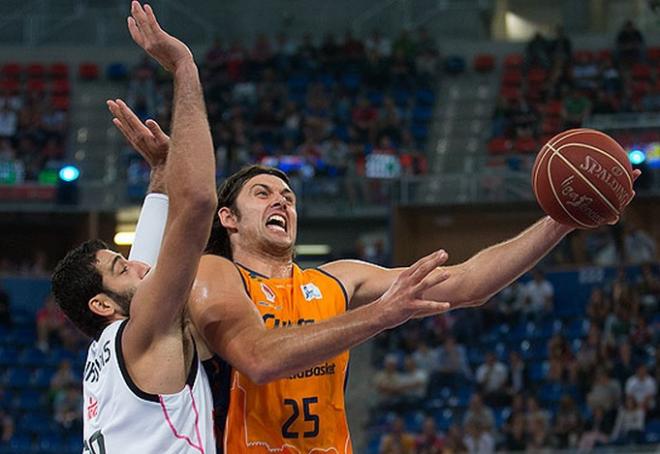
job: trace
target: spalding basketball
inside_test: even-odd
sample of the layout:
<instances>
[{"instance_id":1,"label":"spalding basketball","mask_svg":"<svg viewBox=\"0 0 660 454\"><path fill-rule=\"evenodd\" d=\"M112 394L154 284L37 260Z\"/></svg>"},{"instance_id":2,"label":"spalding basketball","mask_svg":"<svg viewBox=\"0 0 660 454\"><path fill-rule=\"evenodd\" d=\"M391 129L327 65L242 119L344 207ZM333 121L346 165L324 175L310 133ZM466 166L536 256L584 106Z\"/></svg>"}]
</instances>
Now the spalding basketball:
<instances>
[{"instance_id":1,"label":"spalding basketball","mask_svg":"<svg viewBox=\"0 0 660 454\"><path fill-rule=\"evenodd\" d=\"M608 135L596 130L582 128L564 131L551 139L543 146L536 159L532 173L532 185L537 201L545 212L558 222L578 228L593 228L618 221L622 211L633 196L633 170L626 153L618 143Z\"/></svg>"}]
</instances>

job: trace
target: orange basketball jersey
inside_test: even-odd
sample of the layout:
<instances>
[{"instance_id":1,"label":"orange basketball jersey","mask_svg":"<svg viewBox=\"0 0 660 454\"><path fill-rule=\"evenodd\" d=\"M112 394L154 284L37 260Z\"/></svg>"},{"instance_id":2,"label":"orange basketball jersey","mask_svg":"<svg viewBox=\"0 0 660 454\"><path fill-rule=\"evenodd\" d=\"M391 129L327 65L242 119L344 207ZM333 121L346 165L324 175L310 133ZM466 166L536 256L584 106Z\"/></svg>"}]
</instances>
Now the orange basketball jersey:
<instances>
[{"instance_id":1,"label":"orange basketball jersey","mask_svg":"<svg viewBox=\"0 0 660 454\"><path fill-rule=\"evenodd\" d=\"M345 412L344 390L349 358L348 350L335 357L288 377L263 385L258 385L236 370L232 370L230 380L229 406L224 429L224 454L247 453L334 453L338 454L353 453ZM333 277L317 269L302 270L294 264L292 278L268 278L238 266L247 291L269 329L286 329L293 326L315 323L345 312L348 303L344 287Z\"/></svg>"}]
</instances>

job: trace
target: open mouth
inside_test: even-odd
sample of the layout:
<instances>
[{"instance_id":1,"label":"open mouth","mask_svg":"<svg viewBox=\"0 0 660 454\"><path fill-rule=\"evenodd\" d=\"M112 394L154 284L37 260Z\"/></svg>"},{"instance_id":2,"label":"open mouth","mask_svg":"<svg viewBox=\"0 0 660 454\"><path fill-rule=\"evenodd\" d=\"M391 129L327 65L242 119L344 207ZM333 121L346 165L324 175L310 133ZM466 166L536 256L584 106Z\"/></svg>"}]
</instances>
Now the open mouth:
<instances>
[{"instance_id":1,"label":"open mouth","mask_svg":"<svg viewBox=\"0 0 660 454\"><path fill-rule=\"evenodd\" d=\"M286 218L281 215L277 214L273 214L266 220L266 225L270 230L282 232L287 233L287 223Z\"/></svg>"}]
</instances>

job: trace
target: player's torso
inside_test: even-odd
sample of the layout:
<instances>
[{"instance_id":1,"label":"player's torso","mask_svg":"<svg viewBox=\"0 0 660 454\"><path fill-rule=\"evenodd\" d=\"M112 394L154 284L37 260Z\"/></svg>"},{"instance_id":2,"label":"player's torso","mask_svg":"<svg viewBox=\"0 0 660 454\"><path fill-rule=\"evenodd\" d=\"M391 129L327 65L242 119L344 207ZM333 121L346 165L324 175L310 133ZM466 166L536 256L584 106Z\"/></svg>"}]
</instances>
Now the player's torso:
<instances>
[{"instance_id":1,"label":"player's torso","mask_svg":"<svg viewBox=\"0 0 660 454\"><path fill-rule=\"evenodd\" d=\"M83 418L84 454L94 454L120 452L153 452L173 454L196 453L215 453L212 414L212 398L206 374L195 354L185 387L178 393L163 395L150 394L142 391L130 379L121 352L121 335L126 322L115 322L106 328L99 340L90 346L83 379Z\"/></svg>"},{"instance_id":2,"label":"player's torso","mask_svg":"<svg viewBox=\"0 0 660 454\"><path fill-rule=\"evenodd\" d=\"M225 433L225 453L251 452L320 453L352 453L345 412L344 390L349 357L348 351L294 375L265 385L256 385L238 371L232 371L230 387L230 400ZM292 326L316 323L342 313L346 310L346 296L341 284L334 278L316 269L302 270L295 266L292 277L285 279L269 279L239 267L248 293L260 312L268 329L285 329Z\"/></svg>"}]
</instances>

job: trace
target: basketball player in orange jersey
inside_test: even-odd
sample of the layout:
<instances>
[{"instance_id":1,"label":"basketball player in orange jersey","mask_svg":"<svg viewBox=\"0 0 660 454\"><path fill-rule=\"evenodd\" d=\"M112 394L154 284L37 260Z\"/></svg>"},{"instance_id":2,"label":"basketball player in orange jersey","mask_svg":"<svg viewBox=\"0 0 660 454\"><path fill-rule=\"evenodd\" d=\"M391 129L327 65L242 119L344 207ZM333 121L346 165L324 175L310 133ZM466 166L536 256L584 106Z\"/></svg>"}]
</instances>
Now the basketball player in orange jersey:
<instances>
[{"instance_id":1,"label":"basketball player in orange jersey","mask_svg":"<svg viewBox=\"0 0 660 454\"><path fill-rule=\"evenodd\" d=\"M409 268L388 269L360 261L342 260L325 264L318 269L301 270L292 260L297 230L296 201L285 174L273 168L251 166L229 177L218 191L218 209L206 255L202 258L188 308L190 318L208 347L220 356L206 363L215 374L217 427L224 432L222 449L226 452L350 453L352 449L345 415L344 386L348 361L348 349L385 329L399 324L411 317L441 312L438 307L411 309L408 301L402 301L404 308L387 305L388 288L411 272ZM434 270L429 277L438 276L438 281L424 292L424 298L436 301L449 301L452 308L480 305L533 266L572 229L545 217L516 237L482 251L463 263ZM115 112L116 123L127 138L138 150L159 145L166 150L166 136L151 121L148 129L128 111Z\"/></svg>"}]
</instances>

